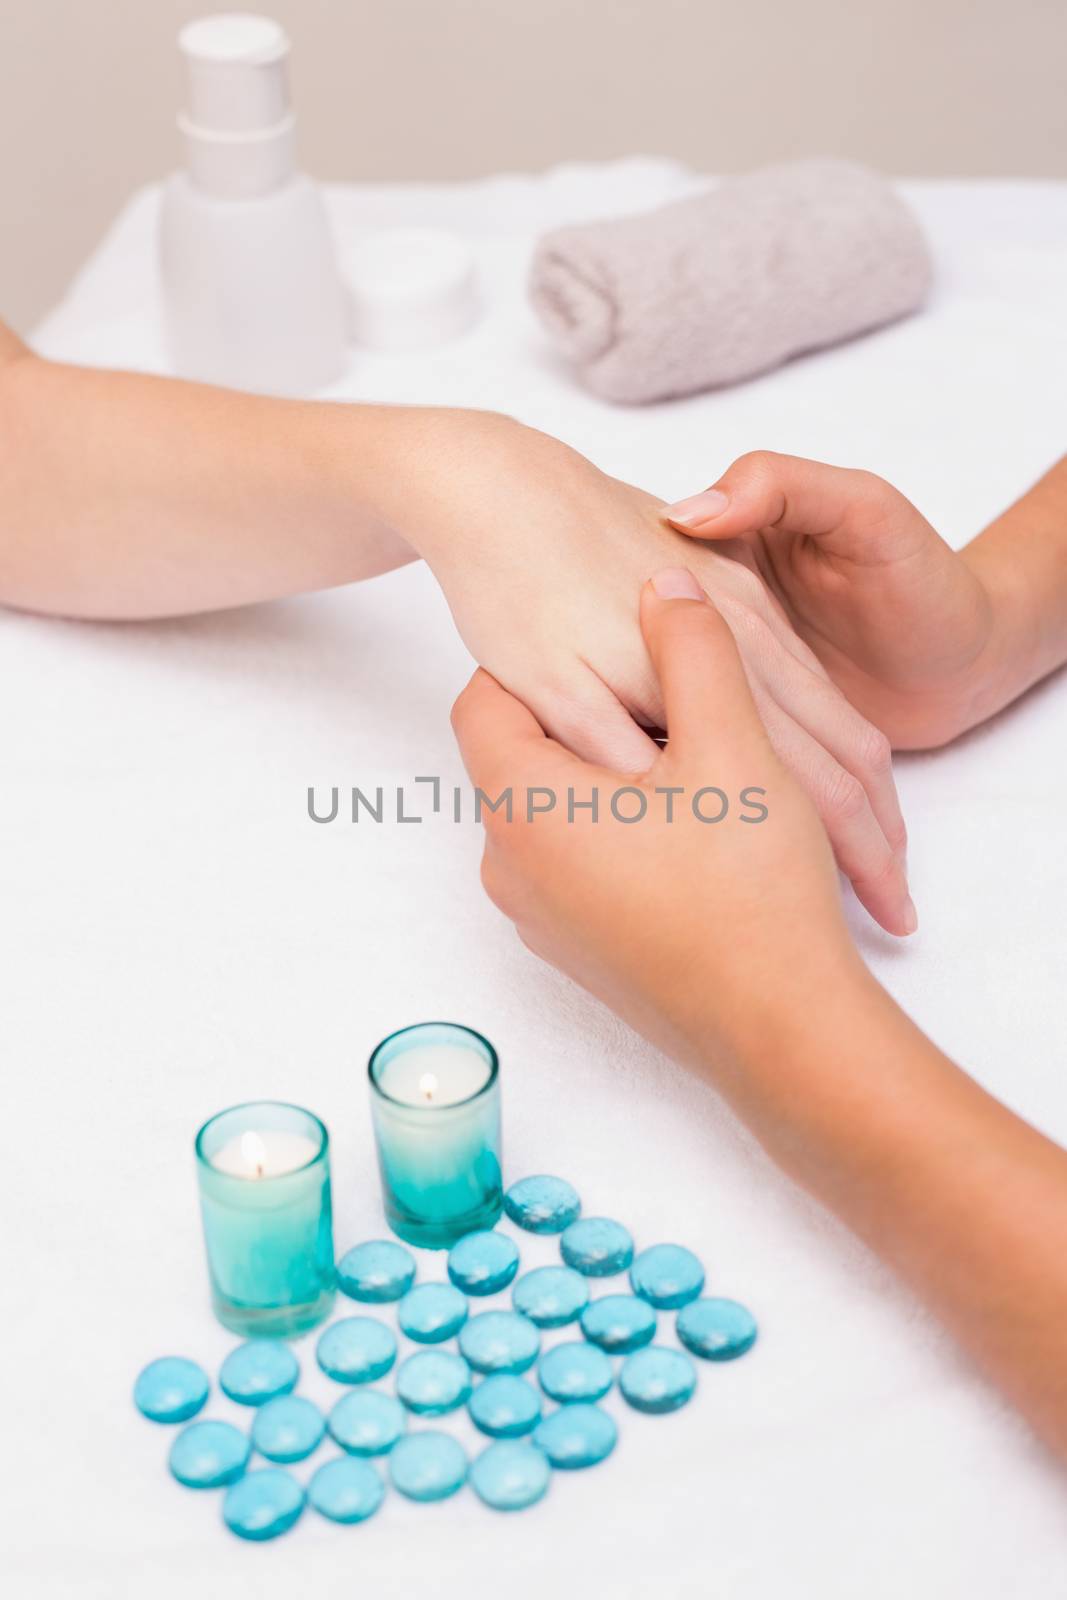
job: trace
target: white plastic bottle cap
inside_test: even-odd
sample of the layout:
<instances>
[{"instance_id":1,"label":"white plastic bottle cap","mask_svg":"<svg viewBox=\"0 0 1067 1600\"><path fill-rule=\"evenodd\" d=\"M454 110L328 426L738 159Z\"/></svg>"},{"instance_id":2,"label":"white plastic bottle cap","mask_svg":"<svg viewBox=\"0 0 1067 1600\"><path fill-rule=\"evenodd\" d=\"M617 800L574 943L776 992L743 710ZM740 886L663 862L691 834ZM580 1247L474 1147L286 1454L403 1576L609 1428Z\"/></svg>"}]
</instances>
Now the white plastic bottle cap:
<instances>
[{"instance_id":1,"label":"white plastic bottle cap","mask_svg":"<svg viewBox=\"0 0 1067 1600\"><path fill-rule=\"evenodd\" d=\"M280 25L271 19L249 13L225 13L201 18L182 27L177 40L187 67L187 107L177 119L185 143L190 181L203 192L225 200L252 198L282 186L295 172L295 123L290 108L287 78L288 38Z\"/></svg>"},{"instance_id":2,"label":"white plastic bottle cap","mask_svg":"<svg viewBox=\"0 0 1067 1600\"><path fill-rule=\"evenodd\" d=\"M248 134L269 131L288 118L290 103L287 78L288 37L279 23L267 17L237 12L207 16L186 24L178 34L178 46L186 61L187 85L185 122L206 133Z\"/></svg>"},{"instance_id":3,"label":"white plastic bottle cap","mask_svg":"<svg viewBox=\"0 0 1067 1600\"><path fill-rule=\"evenodd\" d=\"M466 331L478 318L481 303L474 257L468 245L457 236L438 230L410 228L389 230L368 237L346 256L344 268L351 295L354 339L369 347L384 350L413 349L442 342Z\"/></svg>"}]
</instances>

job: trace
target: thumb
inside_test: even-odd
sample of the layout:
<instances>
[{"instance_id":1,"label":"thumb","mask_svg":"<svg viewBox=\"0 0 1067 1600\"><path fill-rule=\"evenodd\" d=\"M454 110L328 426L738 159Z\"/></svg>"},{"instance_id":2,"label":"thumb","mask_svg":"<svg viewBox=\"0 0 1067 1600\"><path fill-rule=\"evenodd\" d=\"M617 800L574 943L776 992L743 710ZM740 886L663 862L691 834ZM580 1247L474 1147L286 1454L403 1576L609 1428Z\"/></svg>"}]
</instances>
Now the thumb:
<instances>
[{"instance_id":1,"label":"thumb","mask_svg":"<svg viewBox=\"0 0 1067 1600\"><path fill-rule=\"evenodd\" d=\"M768 750L767 740L732 633L691 572L684 568L672 568L657 572L645 586L641 598L641 627L662 689L670 748L676 754L714 749L718 761L736 747L751 751L756 744Z\"/></svg>"},{"instance_id":2,"label":"thumb","mask_svg":"<svg viewBox=\"0 0 1067 1600\"><path fill-rule=\"evenodd\" d=\"M894 487L873 474L773 452L752 452L737 459L710 489L664 508L663 517L678 530L697 538L723 540L766 529L820 540L824 547L843 555L851 550L860 536L867 547L881 523L898 530L911 518L922 521L920 514Z\"/></svg>"}]
</instances>

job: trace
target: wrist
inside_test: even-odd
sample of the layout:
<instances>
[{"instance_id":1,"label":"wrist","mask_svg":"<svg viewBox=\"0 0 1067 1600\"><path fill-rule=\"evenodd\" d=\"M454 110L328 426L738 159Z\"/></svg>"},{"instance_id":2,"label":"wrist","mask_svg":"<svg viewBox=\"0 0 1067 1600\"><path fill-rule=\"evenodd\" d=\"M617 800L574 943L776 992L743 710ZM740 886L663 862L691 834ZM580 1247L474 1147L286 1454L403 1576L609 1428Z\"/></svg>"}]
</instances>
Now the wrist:
<instances>
[{"instance_id":1,"label":"wrist","mask_svg":"<svg viewBox=\"0 0 1067 1600\"><path fill-rule=\"evenodd\" d=\"M1026 689L1067 662L1067 456L961 552L964 560L989 594L994 622L987 675L991 688L989 714L1022 694Z\"/></svg>"},{"instance_id":2,"label":"wrist","mask_svg":"<svg viewBox=\"0 0 1067 1600\"><path fill-rule=\"evenodd\" d=\"M717 1073L718 1085L777 1165L873 1243L887 1213L911 1207L939 1171L943 1138L937 1131L942 1118L951 1119L980 1091L923 1036L852 951L851 958L823 968L813 986L771 1005L735 1039L728 1069Z\"/></svg>"},{"instance_id":3,"label":"wrist","mask_svg":"<svg viewBox=\"0 0 1067 1600\"><path fill-rule=\"evenodd\" d=\"M996 525L960 552L963 560L985 593L988 602L990 625L987 643L972 667L970 700L960 732L982 723L1015 699L1050 668L1041 664L1042 648L1032 592L1025 574L1011 558L1010 542Z\"/></svg>"},{"instance_id":4,"label":"wrist","mask_svg":"<svg viewBox=\"0 0 1067 1600\"><path fill-rule=\"evenodd\" d=\"M1050 668L1038 666L1033 597L1014 563L1005 559L1004 547L983 535L952 558L965 568L969 612L974 618L974 643L952 671L925 689L913 704L905 705L905 715L896 715L887 730L896 749L931 749L943 747L989 719L1017 697Z\"/></svg>"},{"instance_id":5,"label":"wrist","mask_svg":"<svg viewBox=\"0 0 1067 1600\"><path fill-rule=\"evenodd\" d=\"M885 995L859 956L842 920L839 927L814 929L808 942L791 941L787 949L777 944L765 948L759 961L747 961L743 970L727 977L720 971L686 979L685 996L673 1008L683 1054L703 1071L714 1060L717 1085L733 1099L734 1088L772 1098L790 1081L802 1081L843 1026L862 1010L872 994Z\"/></svg>"},{"instance_id":6,"label":"wrist","mask_svg":"<svg viewBox=\"0 0 1067 1600\"><path fill-rule=\"evenodd\" d=\"M516 452L518 436L531 432L501 413L453 408L389 406L375 408L375 448L373 461L360 465L364 493L375 514L433 568L476 534L478 497L488 464L497 461L504 452Z\"/></svg>"}]
</instances>

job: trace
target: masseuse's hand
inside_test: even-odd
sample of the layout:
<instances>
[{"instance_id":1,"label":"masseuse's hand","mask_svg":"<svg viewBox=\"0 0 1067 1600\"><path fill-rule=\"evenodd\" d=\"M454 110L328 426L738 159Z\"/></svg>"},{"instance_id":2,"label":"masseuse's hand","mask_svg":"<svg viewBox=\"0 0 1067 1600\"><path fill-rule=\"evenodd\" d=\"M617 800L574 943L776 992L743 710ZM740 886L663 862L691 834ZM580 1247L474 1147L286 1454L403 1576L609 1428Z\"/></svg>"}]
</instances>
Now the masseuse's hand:
<instances>
[{"instance_id":1,"label":"masseuse's hand","mask_svg":"<svg viewBox=\"0 0 1067 1600\"><path fill-rule=\"evenodd\" d=\"M672 743L642 780L581 761L546 737L534 716L480 671L455 706L454 723L472 781L494 801L511 789L514 810L486 814L485 884L531 947L601 998L665 1050L714 1083L781 1167L834 1211L937 1310L964 1346L1067 1460L1067 1387L1063 1376L1062 1331L1067 1313L1067 1154L984 1092L926 1039L865 970L845 932L829 850L813 807L770 747L730 633L691 575L678 569L657 575L642 596L642 627L663 686ZM724 790L731 805L722 822L699 822L692 806L708 784ZM755 786L765 789L766 819L746 822ZM599 816L576 808L599 791ZM706 794L700 808L713 817L722 807ZM665 820L665 790L673 791L674 821Z\"/></svg>"},{"instance_id":2,"label":"masseuse's hand","mask_svg":"<svg viewBox=\"0 0 1067 1600\"><path fill-rule=\"evenodd\" d=\"M853 704L900 749L940 745L983 718L1009 697L1002 687L1010 667L1004 606L999 605L988 569L967 553L955 553L903 494L875 475L768 452L743 455L709 490L667 508L666 517L677 529L755 564L797 630Z\"/></svg>"},{"instance_id":3,"label":"masseuse's hand","mask_svg":"<svg viewBox=\"0 0 1067 1600\"><path fill-rule=\"evenodd\" d=\"M656 674L638 629L633 599L652 572L684 557L737 639L752 695L775 750L816 804L842 869L873 916L892 933L909 934L917 924L903 869L904 826L892 778L888 741L840 694L754 569L688 543L663 524L661 501L606 475L558 441L502 418L467 414L466 419L441 417L433 434L436 471L406 478L400 530L429 562L447 595L461 633L475 658L531 709L544 729L568 749L621 770L644 771L656 757L656 747L639 725L662 728L669 722ZM710 738L717 724L718 695L712 684L704 701ZM450 452L439 441L450 430L454 442Z\"/></svg>"},{"instance_id":4,"label":"masseuse's hand","mask_svg":"<svg viewBox=\"0 0 1067 1600\"><path fill-rule=\"evenodd\" d=\"M661 571L641 594L641 624L666 700L671 742L642 777L579 759L545 734L537 717L481 670L457 701L452 718L470 780L493 801L510 787L514 806L484 813L486 836L483 878L491 898L514 920L524 941L675 1055L734 1050L748 1027L792 995L805 1011L858 964L842 916L838 883L824 831L812 803L775 754L748 687L745 671L729 629L688 570ZM587 804L596 790L598 810L595 820Z\"/></svg>"}]
</instances>

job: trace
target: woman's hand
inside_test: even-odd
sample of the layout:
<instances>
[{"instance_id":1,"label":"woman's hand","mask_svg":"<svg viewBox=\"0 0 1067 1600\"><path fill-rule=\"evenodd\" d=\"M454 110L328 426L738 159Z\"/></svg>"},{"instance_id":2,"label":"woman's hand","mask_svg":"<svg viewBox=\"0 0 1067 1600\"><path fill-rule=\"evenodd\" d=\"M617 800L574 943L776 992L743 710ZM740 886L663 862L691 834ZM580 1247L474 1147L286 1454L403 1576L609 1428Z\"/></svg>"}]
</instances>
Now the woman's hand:
<instances>
[{"instance_id":1,"label":"woman's hand","mask_svg":"<svg viewBox=\"0 0 1067 1600\"><path fill-rule=\"evenodd\" d=\"M473 655L534 707L547 728L579 752L642 770L656 748L634 720L662 727L664 708L633 614L633 596L647 575L689 546L663 524L658 501L605 476L563 444L499 416L474 411L282 401L136 374L79 369L41 360L5 335L0 324L0 603L73 617L147 618L240 605L365 578L424 555L437 574ZM873 915L895 933L914 927L900 857L904 834L885 740L840 696L754 572L707 550L693 562L743 643L746 669L776 746L817 800L842 866Z\"/></svg>"},{"instance_id":2,"label":"woman's hand","mask_svg":"<svg viewBox=\"0 0 1067 1600\"><path fill-rule=\"evenodd\" d=\"M432 566L448 598L459 629L475 658L533 711L543 729L571 751L625 771L646 771L658 755L644 728L664 728L668 720L654 667L640 635L632 599L651 573L684 554L738 642L753 697L774 748L814 801L842 869L873 916L892 933L908 934L917 926L903 866L905 831L892 779L889 741L850 705L800 638L754 568L690 545L663 524L661 501L599 472L589 461L555 440L498 416L444 412L428 425L425 452L436 463L420 475L413 464L390 519ZM720 703L716 684L710 684L703 704L713 733Z\"/></svg>"},{"instance_id":3,"label":"woman's hand","mask_svg":"<svg viewBox=\"0 0 1067 1600\"><path fill-rule=\"evenodd\" d=\"M569 974L672 1053L691 1058L707 1047L730 1056L757 1020L764 1024L772 1010L806 1007L859 967L843 918L831 853L814 806L775 754L756 708L731 631L688 570L660 572L642 594L641 623L666 701L671 740L642 777L583 761L545 734L537 718L484 671L477 674L454 707L453 722L471 781L493 801L510 787L513 807L483 813L487 837L482 879L531 949Z\"/></svg>"},{"instance_id":4,"label":"woman's hand","mask_svg":"<svg viewBox=\"0 0 1067 1600\"><path fill-rule=\"evenodd\" d=\"M851 702L900 749L942 745L1018 694L1030 652L1013 603L1011 568L982 559L982 542L959 554L953 551L905 497L876 475L763 451L740 457L711 489L666 509L671 525L757 567L798 632Z\"/></svg>"},{"instance_id":5,"label":"woman's hand","mask_svg":"<svg viewBox=\"0 0 1067 1600\"><path fill-rule=\"evenodd\" d=\"M777 1162L835 1212L918 1290L1054 1448L1067 1460L1067 1399L1061 1333L1067 1313L1067 1154L996 1102L931 1044L864 970L846 934L825 836L810 802L770 747L729 631L689 572L660 572L642 595L642 627L664 691L672 743L642 779L583 762L547 737L532 714L481 670L455 705L454 723L470 777L492 802L511 791L512 811L485 812L484 884L529 945L606 1002L662 1048L715 1082ZM723 809L710 785L730 800L721 822L700 822L693 804L710 817ZM767 816L752 821L753 789L759 789ZM586 808L595 791L600 799L597 818Z\"/></svg>"}]
</instances>

